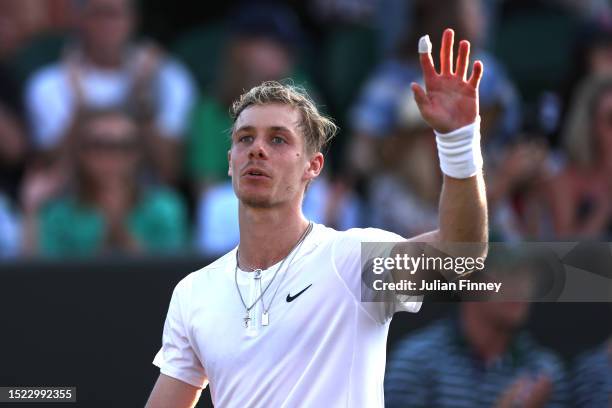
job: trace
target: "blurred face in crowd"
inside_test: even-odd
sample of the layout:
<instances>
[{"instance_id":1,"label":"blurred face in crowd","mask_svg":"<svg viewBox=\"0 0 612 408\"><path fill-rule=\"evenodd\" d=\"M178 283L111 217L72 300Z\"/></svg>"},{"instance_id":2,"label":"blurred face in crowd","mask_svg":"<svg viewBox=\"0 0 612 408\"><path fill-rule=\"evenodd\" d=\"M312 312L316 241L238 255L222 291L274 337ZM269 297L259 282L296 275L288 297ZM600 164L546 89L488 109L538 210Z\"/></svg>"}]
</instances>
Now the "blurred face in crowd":
<instances>
[{"instance_id":1,"label":"blurred face in crowd","mask_svg":"<svg viewBox=\"0 0 612 408\"><path fill-rule=\"evenodd\" d=\"M120 52L131 36L134 24L134 18L132 6L130 0L85 0L81 10L80 21L80 26L83 38L89 50L93 50L105 54L112 54Z\"/></svg>"},{"instance_id":2,"label":"blurred face in crowd","mask_svg":"<svg viewBox=\"0 0 612 408\"><path fill-rule=\"evenodd\" d=\"M596 75L612 75L612 43L608 44L602 44L593 48L589 53L587 62L589 66L591 74Z\"/></svg>"},{"instance_id":3,"label":"blurred face in crowd","mask_svg":"<svg viewBox=\"0 0 612 408\"><path fill-rule=\"evenodd\" d=\"M300 126L301 114L297 109L287 105L272 103L261 105L252 105L245 109L236 120L232 136L232 145L229 155L229 171L235 192L242 204L257 208L271 208L286 205L300 205L307 182L319 174L323 165L323 157L321 153L308 153Z\"/></svg>"},{"instance_id":4,"label":"blurred face in crowd","mask_svg":"<svg viewBox=\"0 0 612 408\"><path fill-rule=\"evenodd\" d=\"M139 139L135 125L128 118L118 114L113 114L92 119L87 123L81 136L80 152L79 159L81 167L90 180L98 181L102 184L106 182L113 182L132 179L135 175L139 159Z\"/></svg>"},{"instance_id":5,"label":"blurred face in crowd","mask_svg":"<svg viewBox=\"0 0 612 408\"><path fill-rule=\"evenodd\" d=\"M612 155L612 89L607 89L599 99L599 101L595 109L594 116L594 133L596 137L596 146L597 152L605 157Z\"/></svg>"},{"instance_id":6,"label":"blurred face in crowd","mask_svg":"<svg viewBox=\"0 0 612 408\"><path fill-rule=\"evenodd\" d=\"M263 37L256 37L246 38L242 37L235 40L229 51L229 62L233 80L240 84L239 92L257 85L265 81L281 79L289 75L292 68L292 61L289 52L280 44L274 40Z\"/></svg>"},{"instance_id":7,"label":"blurred face in crowd","mask_svg":"<svg viewBox=\"0 0 612 408\"><path fill-rule=\"evenodd\" d=\"M472 47L476 48L482 45L482 41L486 28L486 17L483 8L482 0L465 0L460 3L460 17L463 22L462 26L465 31L465 39L468 39L472 43Z\"/></svg>"},{"instance_id":8,"label":"blurred face in crowd","mask_svg":"<svg viewBox=\"0 0 612 408\"><path fill-rule=\"evenodd\" d=\"M488 303L482 303L482 317L487 320L490 325L504 331L514 331L520 328L525 322L527 318L529 310L529 303L525 302L492 302Z\"/></svg>"}]
</instances>

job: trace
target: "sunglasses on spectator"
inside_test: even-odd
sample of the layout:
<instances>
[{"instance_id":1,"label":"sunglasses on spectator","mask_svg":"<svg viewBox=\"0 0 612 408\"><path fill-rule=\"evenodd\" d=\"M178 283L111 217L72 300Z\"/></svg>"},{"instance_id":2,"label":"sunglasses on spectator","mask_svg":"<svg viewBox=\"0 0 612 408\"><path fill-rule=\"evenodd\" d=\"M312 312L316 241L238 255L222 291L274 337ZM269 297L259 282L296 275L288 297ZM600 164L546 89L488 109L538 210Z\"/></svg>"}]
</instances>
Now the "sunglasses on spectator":
<instances>
[{"instance_id":1,"label":"sunglasses on spectator","mask_svg":"<svg viewBox=\"0 0 612 408\"><path fill-rule=\"evenodd\" d=\"M83 142L83 148L89 151L98 150L98 151L115 152L128 152L135 151L138 147L139 144L137 138L132 137L121 140L110 140L106 138L92 138L88 139Z\"/></svg>"}]
</instances>

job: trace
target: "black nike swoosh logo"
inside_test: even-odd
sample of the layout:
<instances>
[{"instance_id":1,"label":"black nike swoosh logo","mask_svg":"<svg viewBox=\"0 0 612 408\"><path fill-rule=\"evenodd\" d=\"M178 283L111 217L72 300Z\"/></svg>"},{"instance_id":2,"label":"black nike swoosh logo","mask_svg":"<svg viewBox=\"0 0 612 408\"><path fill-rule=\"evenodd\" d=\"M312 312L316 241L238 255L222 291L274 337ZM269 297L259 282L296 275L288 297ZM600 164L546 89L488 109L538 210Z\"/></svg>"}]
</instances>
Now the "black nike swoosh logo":
<instances>
[{"instance_id":1,"label":"black nike swoosh logo","mask_svg":"<svg viewBox=\"0 0 612 408\"><path fill-rule=\"evenodd\" d=\"M287 295L286 300L287 302L291 302L294 300L303 293L309 288L313 285L311 284L305 288L296 294L297 295L292 296L289 294Z\"/></svg>"}]
</instances>

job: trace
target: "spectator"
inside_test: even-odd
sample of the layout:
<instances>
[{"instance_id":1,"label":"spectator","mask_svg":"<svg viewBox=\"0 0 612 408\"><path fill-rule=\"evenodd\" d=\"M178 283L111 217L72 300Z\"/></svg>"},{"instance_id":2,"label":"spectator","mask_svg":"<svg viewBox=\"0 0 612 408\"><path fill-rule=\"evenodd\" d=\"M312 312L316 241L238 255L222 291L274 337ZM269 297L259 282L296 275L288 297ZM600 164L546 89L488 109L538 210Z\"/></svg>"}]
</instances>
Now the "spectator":
<instances>
[{"instance_id":1,"label":"spectator","mask_svg":"<svg viewBox=\"0 0 612 408\"><path fill-rule=\"evenodd\" d=\"M436 229L438 225L438 208L439 194L442 183L442 175L439 169L435 139L432 131L421 117L411 92L408 92L398 120L402 125L400 130L380 141L380 154L381 172L369 183L367 191L373 226L392 231L402 236L415 236Z\"/></svg>"},{"instance_id":2,"label":"spectator","mask_svg":"<svg viewBox=\"0 0 612 408\"><path fill-rule=\"evenodd\" d=\"M438 321L399 343L389 360L385 381L385 399L387 407L486 407L566 407L567 392L563 367L558 357L538 345L525 333L520 331L528 312L529 304L518 302L465 302L460 304L459 315Z\"/></svg>"},{"instance_id":3,"label":"spectator","mask_svg":"<svg viewBox=\"0 0 612 408\"><path fill-rule=\"evenodd\" d=\"M567 156L567 162L564 168L551 184L551 202L556 233L559 238L601 238L610 237L612 225L612 184L609 176L612 171L612 76L587 80L579 89L573 100L562 134L563 147Z\"/></svg>"},{"instance_id":4,"label":"spectator","mask_svg":"<svg viewBox=\"0 0 612 408\"><path fill-rule=\"evenodd\" d=\"M7 1L0 4L0 191L12 204L17 204L19 187L24 170L26 158L28 151L28 142L23 123L24 115L23 102L21 92L21 88L14 69L11 64L11 60L26 35L24 27L19 25L25 16L19 2L15 1Z\"/></svg>"},{"instance_id":5,"label":"spectator","mask_svg":"<svg viewBox=\"0 0 612 408\"><path fill-rule=\"evenodd\" d=\"M564 83L561 95L562 109L562 117L567 116L572 105L572 100L580 84L591 77L604 76L612 76L612 21L605 23L601 21L588 20L583 23L582 28L577 35L573 45L573 52L572 65L568 77ZM560 142L559 138L561 129L557 129L555 143L556 145ZM561 122L558 127L562 126Z\"/></svg>"},{"instance_id":6,"label":"spectator","mask_svg":"<svg viewBox=\"0 0 612 408\"><path fill-rule=\"evenodd\" d=\"M176 181L179 172L181 137L184 133L194 97L194 90L190 76L181 65L167 56L155 45L148 43L136 43L131 40L136 16L134 2L130 0L82 0L74 3L76 8L78 34L60 62L40 70L29 79L26 92L26 103L36 149L56 154L70 140L82 112L88 109L120 109L129 111L145 122L145 148L161 179L168 182Z\"/></svg>"},{"instance_id":7,"label":"spectator","mask_svg":"<svg viewBox=\"0 0 612 408\"><path fill-rule=\"evenodd\" d=\"M196 181L198 190L202 191L208 186L229 180L227 173L227 152L231 146L228 132L232 123L228 113L231 103L246 90L267 80L278 80L295 75L295 46L300 36L296 16L289 10L277 5L255 5L242 7L229 17L229 38L219 69L222 74L214 89L204 93L195 110L188 142L187 161L190 177ZM302 82L299 78L295 78L297 83Z\"/></svg>"},{"instance_id":8,"label":"spectator","mask_svg":"<svg viewBox=\"0 0 612 408\"><path fill-rule=\"evenodd\" d=\"M489 153L485 169L485 178L488 186L487 193L490 218L490 241L515 241L530 239L552 238L554 234L551 218L549 214L550 208L547 204L547 188L554 176L556 169L546 141L542 135L530 134L519 137L517 141Z\"/></svg>"},{"instance_id":9,"label":"spectator","mask_svg":"<svg viewBox=\"0 0 612 408\"><path fill-rule=\"evenodd\" d=\"M607 408L612 406L612 337L603 344L597 348L584 353L576 360L573 380L574 382L573 387L575 402L577 408Z\"/></svg>"},{"instance_id":10,"label":"spectator","mask_svg":"<svg viewBox=\"0 0 612 408\"><path fill-rule=\"evenodd\" d=\"M186 242L187 228L183 201L170 190L141 185L138 178L143 139L134 122L120 111L97 112L84 117L75 139L75 169L72 189L65 190L66 177L60 174L46 175L47 179L40 183L36 173L30 177L24 189L24 200L26 204L26 225L29 251L53 256L92 255L111 250L129 253L152 251L174 251L182 249ZM63 189L65 194L49 199Z\"/></svg>"}]
</instances>

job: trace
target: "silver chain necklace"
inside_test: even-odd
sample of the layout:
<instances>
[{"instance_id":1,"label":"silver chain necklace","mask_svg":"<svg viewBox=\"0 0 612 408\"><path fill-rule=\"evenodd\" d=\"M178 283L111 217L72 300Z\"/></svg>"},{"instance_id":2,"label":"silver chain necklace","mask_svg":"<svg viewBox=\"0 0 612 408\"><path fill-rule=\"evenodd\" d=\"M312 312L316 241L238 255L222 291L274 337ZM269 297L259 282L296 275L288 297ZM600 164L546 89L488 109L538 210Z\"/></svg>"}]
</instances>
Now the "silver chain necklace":
<instances>
[{"instance_id":1,"label":"silver chain necklace","mask_svg":"<svg viewBox=\"0 0 612 408\"><path fill-rule=\"evenodd\" d=\"M271 299L267 309L263 301L263 297L274 281L278 273L282 268L286 260L293 254L292 260L300 246L313 228L313 223L309 222L308 226L297 242L286 257L283 258L280 264L275 271L273 277L263 291L261 291L261 282L259 282L260 286L260 294L250 306L247 305L242 295L240 288L239 288L237 276L239 264L239 249L237 249L236 254L235 281L236 288L241 302L245 310L245 316L243 320L245 328L248 328L250 320L250 312L257 303L261 300L263 306L262 325L267 326L269 323L269 316L268 312L274 298L278 290L278 286ZM256 274L255 278L260 280L262 269L255 269L251 271Z\"/></svg>"}]
</instances>

